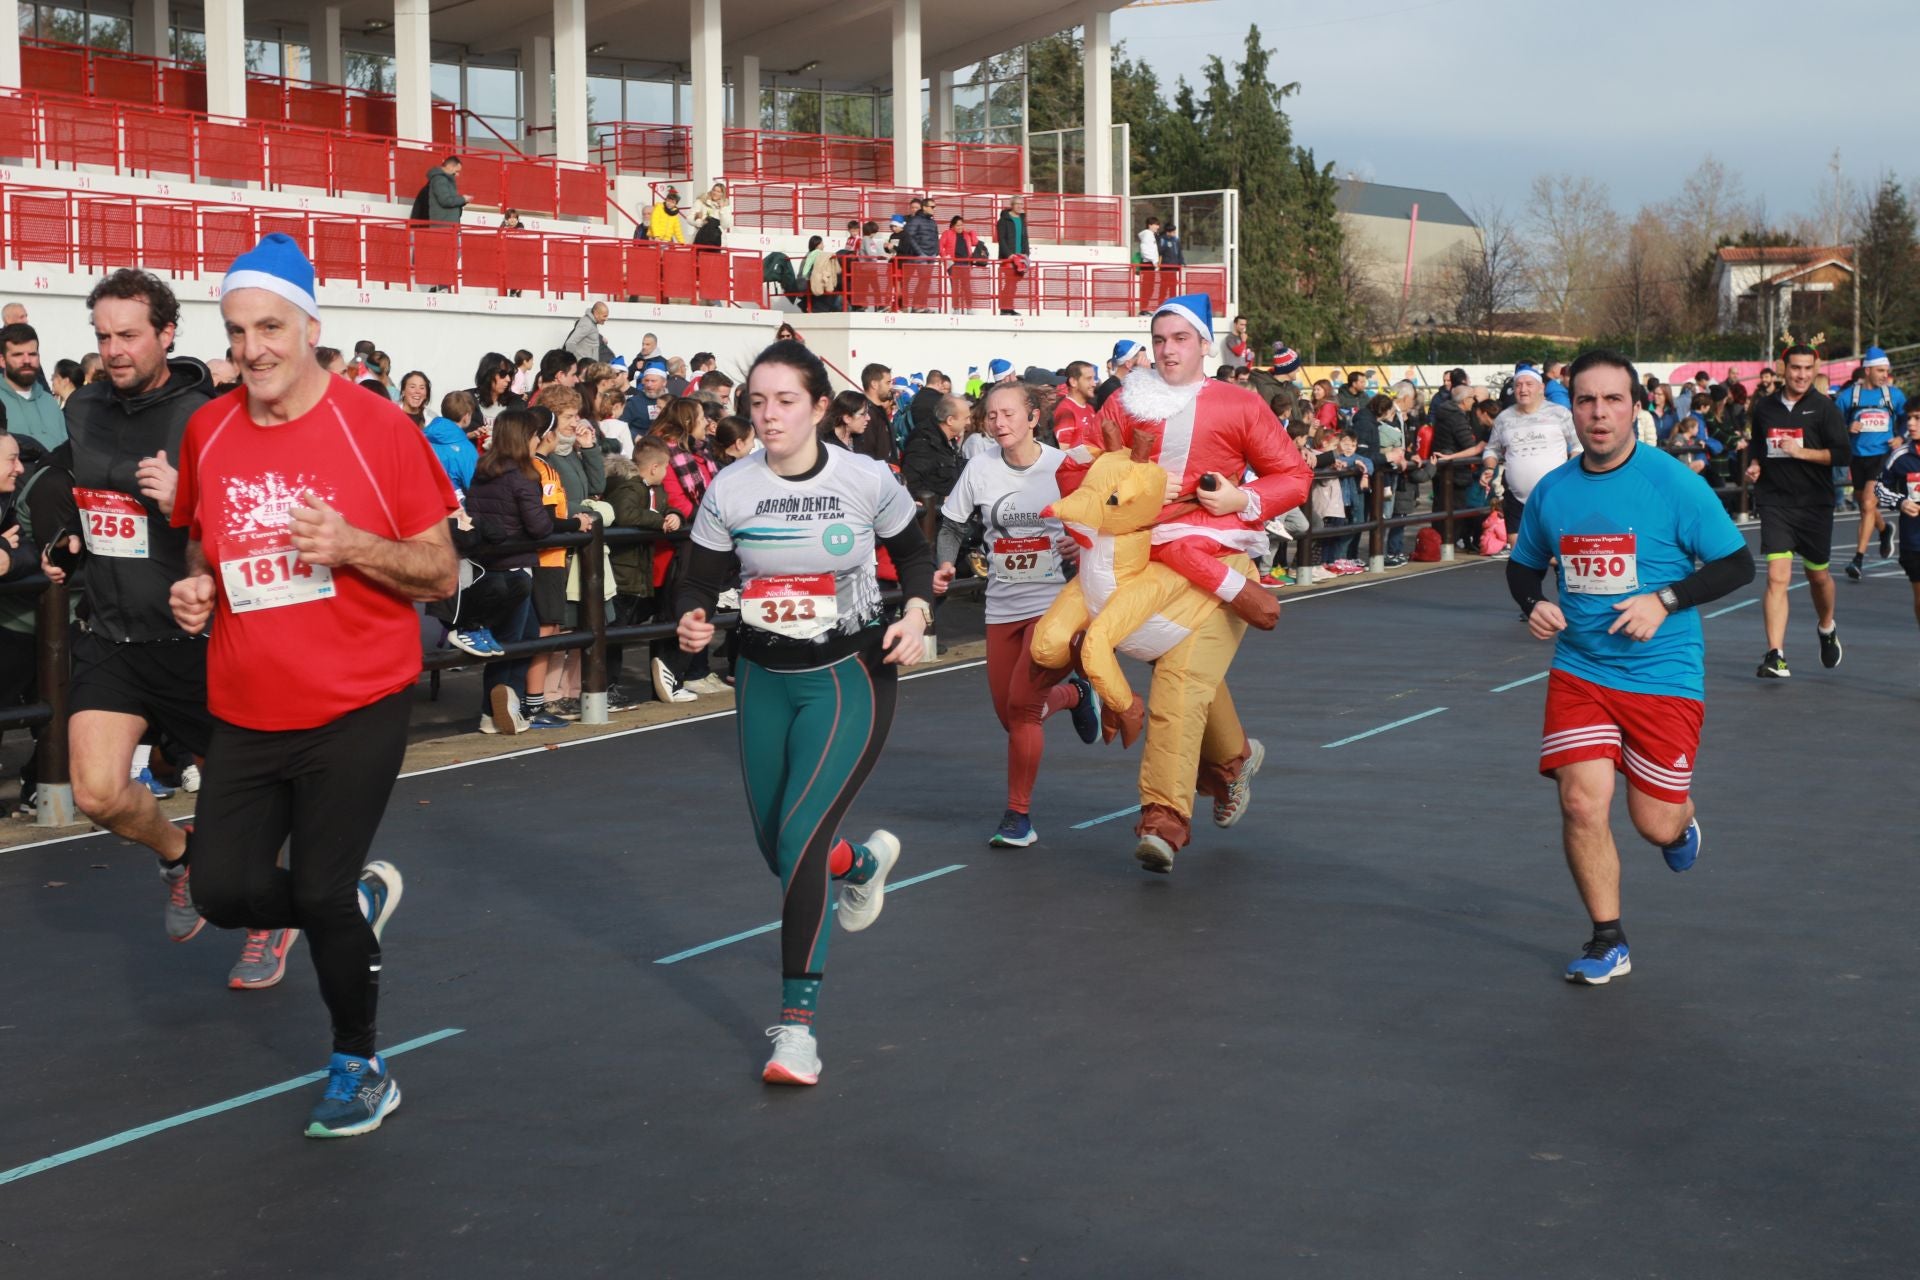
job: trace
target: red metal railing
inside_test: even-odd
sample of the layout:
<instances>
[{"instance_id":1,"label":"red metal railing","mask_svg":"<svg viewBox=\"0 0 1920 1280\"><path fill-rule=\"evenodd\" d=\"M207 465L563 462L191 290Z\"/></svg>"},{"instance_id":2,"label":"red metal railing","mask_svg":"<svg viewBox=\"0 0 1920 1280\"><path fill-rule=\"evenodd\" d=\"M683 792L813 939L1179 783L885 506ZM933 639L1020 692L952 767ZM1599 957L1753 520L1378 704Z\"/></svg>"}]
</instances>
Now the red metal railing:
<instances>
[{"instance_id":1,"label":"red metal railing","mask_svg":"<svg viewBox=\"0 0 1920 1280\"><path fill-rule=\"evenodd\" d=\"M198 113L49 94L0 94L0 153L54 166L94 166L139 176L172 175L192 181L222 180L410 203L448 148L271 121L226 119ZM607 218L608 185L604 169L536 157L476 151L464 153L460 186L475 208L515 208L530 215Z\"/></svg>"},{"instance_id":2,"label":"red metal railing","mask_svg":"<svg viewBox=\"0 0 1920 1280\"><path fill-rule=\"evenodd\" d=\"M184 61L28 38L22 40L22 88L32 91L205 113L207 105L205 68ZM392 95L334 85L253 73L248 76L246 90L248 119L275 121L341 132L364 133L390 138L396 135L396 103ZM459 133L456 109L451 103L433 103L433 141L450 147Z\"/></svg>"},{"instance_id":3,"label":"red metal railing","mask_svg":"<svg viewBox=\"0 0 1920 1280\"><path fill-rule=\"evenodd\" d=\"M131 263L176 277L216 276L267 232L284 232L305 248L322 283L479 289L553 298L565 296L759 307L765 305L760 258L753 252L668 245L610 237L515 231L159 197L133 199L117 194L0 184L0 242L8 266L41 266L81 273L100 272Z\"/></svg>"},{"instance_id":4,"label":"red metal railing","mask_svg":"<svg viewBox=\"0 0 1920 1280\"><path fill-rule=\"evenodd\" d=\"M982 240L993 241L999 213L1007 204L1008 196L938 190L916 191L892 187L729 181L735 227L793 234L812 232L839 234L848 222L872 219L884 229L892 215L906 213L910 201L923 194L935 197L940 228L945 231L949 218L959 214ZM1025 195L1027 234L1033 244L1110 246L1126 243L1124 203L1117 197L1032 193ZM672 183L654 182L655 199ZM686 203L692 195L683 191Z\"/></svg>"},{"instance_id":5,"label":"red metal railing","mask_svg":"<svg viewBox=\"0 0 1920 1280\"><path fill-rule=\"evenodd\" d=\"M1007 310L1029 315L1111 318L1135 316L1170 297L1199 291L1208 294L1217 313L1227 312L1225 267L1144 268L1129 265L1031 260L1023 270L1003 260L873 259L843 256L838 259L842 271L836 289L823 300L807 292L805 280L792 300L810 310L996 315Z\"/></svg>"},{"instance_id":6,"label":"red metal railing","mask_svg":"<svg viewBox=\"0 0 1920 1280\"><path fill-rule=\"evenodd\" d=\"M894 146L890 139L728 128L725 132L723 167L728 180L765 180L851 185L892 183ZM596 157L619 172L675 176L692 181L689 126L631 122L593 123L600 140ZM1018 192L1022 186L1022 148L1008 145L927 142L922 153L925 185L956 191Z\"/></svg>"}]
</instances>

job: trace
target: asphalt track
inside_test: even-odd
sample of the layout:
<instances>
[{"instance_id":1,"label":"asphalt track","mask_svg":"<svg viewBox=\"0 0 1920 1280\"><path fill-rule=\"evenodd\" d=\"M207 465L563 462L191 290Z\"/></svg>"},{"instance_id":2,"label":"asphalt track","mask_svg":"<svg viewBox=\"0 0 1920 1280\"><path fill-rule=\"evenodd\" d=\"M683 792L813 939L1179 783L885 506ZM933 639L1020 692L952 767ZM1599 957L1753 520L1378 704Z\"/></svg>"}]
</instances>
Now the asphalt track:
<instances>
[{"instance_id":1,"label":"asphalt track","mask_svg":"<svg viewBox=\"0 0 1920 1280\"><path fill-rule=\"evenodd\" d=\"M401 781L378 850L404 868L407 896L387 936L381 1027L390 1047L445 1033L393 1059L406 1102L377 1135L330 1144L298 1136L317 1085L254 1096L324 1065L323 1020L304 946L276 991L225 991L236 935L166 943L151 855L100 836L0 856L0 963L13 978L0 1020L0 1277L983 1276L1911 1276L1920 1271L1915 889L1909 738L1920 695L1909 587L1898 577L1840 584L1844 666L1819 669L1804 589L1793 593L1792 681L1760 684L1757 584L1710 610L1708 712L1695 785L1707 840L1699 867L1676 878L1650 848L1622 841L1634 974L1604 989L1569 988L1557 975L1587 930L1561 862L1551 787L1534 774L1547 647L1527 639L1490 564L1290 602L1275 635L1250 637L1230 677L1243 714L1270 751L1248 819L1229 833L1206 827L1168 879L1137 870L1125 819L1136 761L1052 727L1034 814L1044 842L1022 853L984 847L1002 803L1003 744L976 668L912 680L888 751L854 814L902 836L901 889L874 930L834 938L820 1018L825 1077L813 1091L758 1083L778 994L776 937L751 931L777 917L777 887L749 845L730 715Z\"/></svg>"}]
</instances>

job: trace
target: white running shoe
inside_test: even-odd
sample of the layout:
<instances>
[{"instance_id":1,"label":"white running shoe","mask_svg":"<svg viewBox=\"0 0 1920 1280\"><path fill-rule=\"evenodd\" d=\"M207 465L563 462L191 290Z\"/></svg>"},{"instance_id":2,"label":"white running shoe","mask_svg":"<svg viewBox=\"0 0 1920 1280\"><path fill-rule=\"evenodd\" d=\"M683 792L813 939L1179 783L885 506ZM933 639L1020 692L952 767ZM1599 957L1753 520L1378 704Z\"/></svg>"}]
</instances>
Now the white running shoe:
<instances>
[{"instance_id":1,"label":"white running shoe","mask_svg":"<svg viewBox=\"0 0 1920 1280\"><path fill-rule=\"evenodd\" d=\"M683 687L697 694L710 696L730 693L733 687L728 685L717 675L711 674L688 683Z\"/></svg>"},{"instance_id":2,"label":"white running shoe","mask_svg":"<svg viewBox=\"0 0 1920 1280\"><path fill-rule=\"evenodd\" d=\"M1157 835L1146 833L1139 836L1135 854L1136 858L1145 870L1159 874L1170 874L1175 858L1175 851L1167 841Z\"/></svg>"},{"instance_id":3,"label":"white running shoe","mask_svg":"<svg viewBox=\"0 0 1920 1280\"><path fill-rule=\"evenodd\" d=\"M892 833L882 829L874 831L866 843L879 865L865 884L857 885L843 882L840 893L838 916L843 930L855 932L864 930L876 920L884 905L886 879L900 856L900 843Z\"/></svg>"},{"instance_id":4,"label":"white running shoe","mask_svg":"<svg viewBox=\"0 0 1920 1280\"><path fill-rule=\"evenodd\" d=\"M822 1067L815 1039L809 1028L792 1024L782 1024L768 1029L765 1034L774 1040L772 1055L763 1070L763 1081L770 1084L810 1086L817 1084Z\"/></svg>"},{"instance_id":5,"label":"white running shoe","mask_svg":"<svg viewBox=\"0 0 1920 1280\"><path fill-rule=\"evenodd\" d=\"M1229 828L1239 821L1250 806L1251 795L1250 784L1264 762L1264 746L1258 739L1250 739L1250 752L1238 776L1230 786L1228 799L1215 802L1212 819L1217 828Z\"/></svg>"},{"instance_id":6,"label":"white running shoe","mask_svg":"<svg viewBox=\"0 0 1920 1280\"><path fill-rule=\"evenodd\" d=\"M522 712L519 697L511 687L503 684L495 686L490 695L490 710L494 733L515 735L527 732L530 725Z\"/></svg>"},{"instance_id":7,"label":"white running shoe","mask_svg":"<svg viewBox=\"0 0 1920 1280\"><path fill-rule=\"evenodd\" d=\"M651 682L657 697L662 703L685 703L697 700L698 694L679 682L663 659L655 658L650 661Z\"/></svg>"}]
</instances>

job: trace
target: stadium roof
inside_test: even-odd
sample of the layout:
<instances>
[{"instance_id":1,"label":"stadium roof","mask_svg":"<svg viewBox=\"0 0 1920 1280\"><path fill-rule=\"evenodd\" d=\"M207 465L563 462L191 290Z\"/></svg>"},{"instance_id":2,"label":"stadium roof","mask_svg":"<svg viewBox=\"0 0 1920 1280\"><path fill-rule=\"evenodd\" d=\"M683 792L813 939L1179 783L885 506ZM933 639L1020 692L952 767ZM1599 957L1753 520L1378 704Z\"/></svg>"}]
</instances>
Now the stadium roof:
<instances>
[{"instance_id":1,"label":"stadium roof","mask_svg":"<svg viewBox=\"0 0 1920 1280\"><path fill-rule=\"evenodd\" d=\"M1414 205L1418 204L1420 222L1476 228L1478 224L1449 196L1442 192L1358 181L1354 179L1339 179L1335 205L1340 212L1356 216L1407 221Z\"/></svg>"}]
</instances>

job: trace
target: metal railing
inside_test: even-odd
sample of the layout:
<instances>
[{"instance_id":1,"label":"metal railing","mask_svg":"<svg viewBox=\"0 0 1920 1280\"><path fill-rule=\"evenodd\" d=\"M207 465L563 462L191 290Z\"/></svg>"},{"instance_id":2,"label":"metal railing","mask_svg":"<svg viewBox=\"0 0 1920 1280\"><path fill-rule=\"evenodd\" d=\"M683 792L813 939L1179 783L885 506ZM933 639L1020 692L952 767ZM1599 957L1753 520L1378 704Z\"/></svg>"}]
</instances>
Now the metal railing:
<instances>
[{"instance_id":1,"label":"metal railing","mask_svg":"<svg viewBox=\"0 0 1920 1280\"><path fill-rule=\"evenodd\" d=\"M970 314L993 315L999 312L1096 318L1120 318L1140 315L1166 297L1193 292L1209 294L1217 313L1226 310L1226 274L1221 267L1143 269L1127 265L1028 260L1023 270L1001 259L867 258L835 255L841 269L839 282L831 294L813 295L802 278L798 293L786 296L804 310L816 312L858 311L886 313L886 323L899 313Z\"/></svg>"},{"instance_id":2,"label":"metal railing","mask_svg":"<svg viewBox=\"0 0 1920 1280\"><path fill-rule=\"evenodd\" d=\"M919 190L848 182L800 183L746 180L728 182L735 228L798 234L811 230L841 231L848 222L874 221L884 229L892 215L905 213L911 201L924 195L935 198L942 230L951 216L961 215L985 241L997 234L998 217L1012 193L995 194L947 189L935 184ZM1027 236L1031 244L1117 246L1125 242L1125 209L1121 198L1033 192L1025 195ZM656 200L673 183L653 182Z\"/></svg>"},{"instance_id":3,"label":"metal railing","mask_svg":"<svg viewBox=\"0 0 1920 1280\"><path fill-rule=\"evenodd\" d=\"M615 172L669 177L703 184L714 179L786 181L814 184L890 184L893 180L894 143L892 139L771 130L727 128L723 131L723 174L692 175L690 126L614 120L589 124L596 139L596 158ZM1019 192L1023 185L1023 149L1017 145L927 141L922 146L924 186L958 191Z\"/></svg>"},{"instance_id":4,"label":"metal railing","mask_svg":"<svg viewBox=\"0 0 1920 1280\"><path fill-rule=\"evenodd\" d=\"M453 668L478 666L577 650L582 653L581 722L590 725L607 723L608 647L675 640L675 622L610 625L605 600L604 550L687 542L687 532L595 527L592 531L556 533L544 539L487 544L488 556L564 548L576 553L579 572L578 625L567 631L503 645L505 655L484 660L452 648L431 649L423 653L423 671L432 675ZM36 595L36 645L39 699L32 704L0 709L0 729L39 729L36 825L67 826L77 821L72 799L67 732L71 629L67 588L36 574L0 585L0 596ZM938 521L938 503L923 496L921 521L930 539ZM729 631L739 625L738 611L722 611L712 618L717 631ZM981 589L978 579L953 584L949 597ZM882 599L891 609L902 602L898 588L882 591Z\"/></svg>"},{"instance_id":5,"label":"metal railing","mask_svg":"<svg viewBox=\"0 0 1920 1280\"><path fill-rule=\"evenodd\" d=\"M165 276L217 275L268 232L286 233L304 248L322 283L408 288L461 288L567 297L763 307L762 260L750 251L665 244L616 237L525 231L156 197L131 200L117 194L0 184L0 250L10 266L42 265L70 272L108 270L132 261ZM562 304L555 299L548 311L562 315Z\"/></svg>"}]
</instances>

